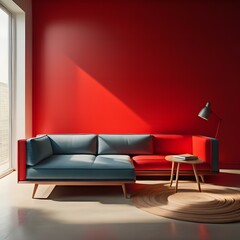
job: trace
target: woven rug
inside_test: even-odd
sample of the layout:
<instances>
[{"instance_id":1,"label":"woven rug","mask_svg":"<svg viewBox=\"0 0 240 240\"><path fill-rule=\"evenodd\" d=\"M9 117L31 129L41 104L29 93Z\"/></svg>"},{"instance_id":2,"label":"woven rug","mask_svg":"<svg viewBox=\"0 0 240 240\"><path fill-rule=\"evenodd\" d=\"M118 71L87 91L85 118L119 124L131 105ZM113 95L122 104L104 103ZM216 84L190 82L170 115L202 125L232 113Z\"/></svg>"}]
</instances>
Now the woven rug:
<instances>
[{"instance_id":1,"label":"woven rug","mask_svg":"<svg viewBox=\"0 0 240 240\"><path fill-rule=\"evenodd\" d=\"M221 223L240 222L240 191L235 190L225 187L206 184L201 184L202 192L198 192L196 183L187 183L179 182L178 192L176 194L174 188L169 188L169 184L158 184L148 185L137 192L132 196L133 204L140 209L153 214L168 218L186 221L206 223Z\"/></svg>"}]
</instances>

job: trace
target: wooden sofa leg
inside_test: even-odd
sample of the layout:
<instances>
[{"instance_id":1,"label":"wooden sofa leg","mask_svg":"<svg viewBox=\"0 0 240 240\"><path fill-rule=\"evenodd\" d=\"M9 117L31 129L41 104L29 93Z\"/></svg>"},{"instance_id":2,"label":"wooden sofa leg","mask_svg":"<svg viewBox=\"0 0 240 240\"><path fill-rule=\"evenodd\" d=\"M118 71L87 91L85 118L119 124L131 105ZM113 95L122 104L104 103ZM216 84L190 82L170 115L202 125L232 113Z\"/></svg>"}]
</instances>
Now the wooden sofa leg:
<instances>
[{"instance_id":1,"label":"wooden sofa leg","mask_svg":"<svg viewBox=\"0 0 240 240\"><path fill-rule=\"evenodd\" d=\"M38 186L38 184L35 184L34 187L32 195L33 200L34 199Z\"/></svg>"},{"instance_id":2,"label":"wooden sofa leg","mask_svg":"<svg viewBox=\"0 0 240 240\"><path fill-rule=\"evenodd\" d=\"M122 188L123 192L125 198L127 198L127 194L125 184L122 184Z\"/></svg>"}]
</instances>

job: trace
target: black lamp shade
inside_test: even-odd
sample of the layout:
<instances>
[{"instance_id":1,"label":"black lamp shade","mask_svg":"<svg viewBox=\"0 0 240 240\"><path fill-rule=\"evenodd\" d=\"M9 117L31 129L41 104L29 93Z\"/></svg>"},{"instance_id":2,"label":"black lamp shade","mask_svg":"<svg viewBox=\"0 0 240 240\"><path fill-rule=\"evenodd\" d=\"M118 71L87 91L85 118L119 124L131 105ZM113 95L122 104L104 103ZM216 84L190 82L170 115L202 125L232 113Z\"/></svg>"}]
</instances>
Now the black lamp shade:
<instances>
[{"instance_id":1,"label":"black lamp shade","mask_svg":"<svg viewBox=\"0 0 240 240\"><path fill-rule=\"evenodd\" d=\"M206 120L208 120L210 115L212 111L211 109L211 105L210 102L207 102L205 107L201 109L201 110L198 115L200 117Z\"/></svg>"}]
</instances>

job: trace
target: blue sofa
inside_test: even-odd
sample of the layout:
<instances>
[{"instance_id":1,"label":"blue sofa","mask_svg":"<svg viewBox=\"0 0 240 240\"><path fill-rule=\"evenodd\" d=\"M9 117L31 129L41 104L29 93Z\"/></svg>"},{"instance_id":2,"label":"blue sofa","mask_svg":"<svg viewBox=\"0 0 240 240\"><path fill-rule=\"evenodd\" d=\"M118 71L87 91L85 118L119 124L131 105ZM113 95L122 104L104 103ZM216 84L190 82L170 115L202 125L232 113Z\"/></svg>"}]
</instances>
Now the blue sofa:
<instances>
[{"instance_id":1,"label":"blue sofa","mask_svg":"<svg viewBox=\"0 0 240 240\"><path fill-rule=\"evenodd\" d=\"M135 169L132 163L130 154L152 154L152 139L151 135L103 135L87 134L65 135L59 135L51 134L29 139L26 142L26 181L35 182L35 189L32 197L34 197L38 184L43 184L44 182L65 185L72 182L86 184L92 184L96 185L96 183L106 185L121 185L125 196L126 196L125 184L134 182L136 178Z\"/></svg>"},{"instance_id":2,"label":"blue sofa","mask_svg":"<svg viewBox=\"0 0 240 240\"><path fill-rule=\"evenodd\" d=\"M136 173L141 177L144 173L148 175L150 170L156 173L164 169L169 174L171 167L168 162L164 160L165 156L169 154L190 153L196 154L206 162L202 166L204 171L218 171L218 149L217 140L201 136L168 135L136 134L50 134L18 141L18 183L34 183L33 199L39 184L70 185L121 185L125 196L127 195L125 185L129 183L134 183L136 179Z\"/></svg>"}]
</instances>

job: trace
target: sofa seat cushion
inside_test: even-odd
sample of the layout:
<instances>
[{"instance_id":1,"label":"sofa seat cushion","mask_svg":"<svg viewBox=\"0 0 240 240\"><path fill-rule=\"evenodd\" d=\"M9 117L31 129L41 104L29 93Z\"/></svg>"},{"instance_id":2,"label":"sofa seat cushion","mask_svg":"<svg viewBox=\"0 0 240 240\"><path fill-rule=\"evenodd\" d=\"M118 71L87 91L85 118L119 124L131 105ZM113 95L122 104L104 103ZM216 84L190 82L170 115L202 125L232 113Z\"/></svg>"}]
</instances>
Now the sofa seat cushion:
<instances>
[{"instance_id":1,"label":"sofa seat cushion","mask_svg":"<svg viewBox=\"0 0 240 240\"><path fill-rule=\"evenodd\" d=\"M171 169L171 162L166 161L165 159L165 155L141 155L137 156L134 156L132 159L136 170L166 170Z\"/></svg>"},{"instance_id":2,"label":"sofa seat cushion","mask_svg":"<svg viewBox=\"0 0 240 240\"><path fill-rule=\"evenodd\" d=\"M151 170L171 170L172 162L168 161L165 160L166 155L140 155L132 157L132 160L135 167L136 171ZM206 171L211 171L211 167L207 163L197 164L197 170ZM191 164L186 164L182 163L180 167L180 170L193 170ZM175 170L177 165L175 162Z\"/></svg>"},{"instance_id":3,"label":"sofa seat cushion","mask_svg":"<svg viewBox=\"0 0 240 240\"><path fill-rule=\"evenodd\" d=\"M135 169L131 161L131 158L127 155L98 155L95 160L93 164L92 169L100 174L102 174L102 178L108 178L105 180L120 180L135 181L136 178ZM105 174L107 175L105 177L104 173Z\"/></svg>"},{"instance_id":4,"label":"sofa seat cushion","mask_svg":"<svg viewBox=\"0 0 240 240\"><path fill-rule=\"evenodd\" d=\"M70 155L53 155L50 157L41 162L34 167L37 169L67 169L86 168L90 168L92 165L96 157L95 155L85 154L72 154L74 155L68 154Z\"/></svg>"},{"instance_id":5,"label":"sofa seat cushion","mask_svg":"<svg viewBox=\"0 0 240 240\"><path fill-rule=\"evenodd\" d=\"M93 168L102 168L121 169L134 169L134 167L131 161L131 160L130 156L126 155L98 155L95 160L93 166Z\"/></svg>"},{"instance_id":6,"label":"sofa seat cushion","mask_svg":"<svg viewBox=\"0 0 240 240\"><path fill-rule=\"evenodd\" d=\"M97 157L93 155L80 154L78 155L54 155L34 166L27 168L27 180L52 180L59 181L70 180L87 181L135 181L135 170L132 164L129 156L125 156L119 155L120 156L108 155L105 159L103 155Z\"/></svg>"}]
</instances>

